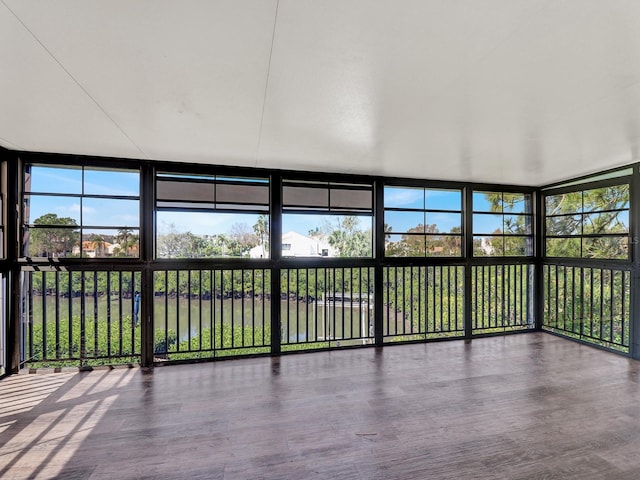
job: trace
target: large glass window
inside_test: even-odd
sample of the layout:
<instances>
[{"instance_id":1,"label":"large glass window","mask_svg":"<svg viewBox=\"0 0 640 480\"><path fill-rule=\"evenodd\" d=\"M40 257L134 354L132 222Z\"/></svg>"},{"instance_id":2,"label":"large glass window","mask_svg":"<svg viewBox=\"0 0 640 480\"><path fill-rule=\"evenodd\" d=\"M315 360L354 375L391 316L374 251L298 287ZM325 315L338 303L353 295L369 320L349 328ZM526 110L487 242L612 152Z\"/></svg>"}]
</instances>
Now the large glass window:
<instances>
[{"instance_id":1,"label":"large glass window","mask_svg":"<svg viewBox=\"0 0 640 480\"><path fill-rule=\"evenodd\" d=\"M282 255L286 257L371 257L373 253L373 184L362 184L290 180L283 180Z\"/></svg>"},{"instance_id":2,"label":"large glass window","mask_svg":"<svg viewBox=\"0 0 640 480\"><path fill-rule=\"evenodd\" d=\"M560 257L629 259L629 183L557 194L548 194L545 198L545 254L549 257Z\"/></svg>"},{"instance_id":3,"label":"large glass window","mask_svg":"<svg viewBox=\"0 0 640 480\"><path fill-rule=\"evenodd\" d=\"M527 193L484 191L473 191L473 256L533 256L533 230L532 195Z\"/></svg>"},{"instance_id":4,"label":"large glass window","mask_svg":"<svg viewBox=\"0 0 640 480\"><path fill-rule=\"evenodd\" d=\"M158 173L156 180L156 257L161 258L192 258L225 257L268 258L270 249L269 242L269 182L267 178L208 175L188 175L169 173Z\"/></svg>"},{"instance_id":5,"label":"large glass window","mask_svg":"<svg viewBox=\"0 0 640 480\"><path fill-rule=\"evenodd\" d=\"M28 164L25 168L25 175L22 218L24 233L21 255L31 257L139 257L140 216L139 211L139 174L137 170L55 166Z\"/></svg>"},{"instance_id":6,"label":"large glass window","mask_svg":"<svg viewBox=\"0 0 640 480\"><path fill-rule=\"evenodd\" d=\"M458 189L440 189L416 187L386 186L384 192L385 255L399 257L451 256L458 257L462 256L462 191Z\"/></svg>"}]
</instances>

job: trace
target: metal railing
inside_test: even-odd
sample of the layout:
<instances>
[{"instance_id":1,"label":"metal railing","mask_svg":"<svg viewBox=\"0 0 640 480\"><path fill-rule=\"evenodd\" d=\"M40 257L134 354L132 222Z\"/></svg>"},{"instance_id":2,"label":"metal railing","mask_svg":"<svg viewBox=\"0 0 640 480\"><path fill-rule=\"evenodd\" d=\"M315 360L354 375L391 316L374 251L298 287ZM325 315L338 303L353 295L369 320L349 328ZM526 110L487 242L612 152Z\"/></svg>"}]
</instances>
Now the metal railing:
<instances>
[{"instance_id":1,"label":"metal railing","mask_svg":"<svg viewBox=\"0 0 640 480\"><path fill-rule=\"evenodd\" d=\"M441 265L439 266L390 266L384 268L383 277L384 292L382 296L383 306L383 335L388 342L401 341L424 340L434 338L457 337L464 336L464 266Z\"/></svg>"},{"instance_id":2,"label":"metal railing","mask_svg":"<svg viewBox=\"0 0 640 480\"><path fill-rule=\"evenodd\" d=\"M382 266L382 289L377 296L374 288L375 266L283 268L279 271L279 293L272 297L272 268L226 268L166 269L156 265L150 278L154 285L142 286L142 271L41 271L25 270L22 274L22 309L25 362L31 366L90 365L139 362L141 355L141 345L146 337L154 362L208 359L221 357L273 353L273 340L280 338L276 351L309 350L374 345L376 337L375 324L381 325L381 336L384 343L442 339L533 328L532 304L533 265L478 265ZM465 332L465 293L472 296L471 332ZM143 308L149 309L145 318L152 317L149 324L142 321ZM376 311L382 312L381 322L375 322ZM465 278L471 278L469 290L465 286ZM150 297L142 301L144 291Z\"/></svg>"},{"instance_id":3,"label":"metal railing","mask_svg":"<svg viewBox=\"0 0 640 480\"><path fill-rule=\"evenodd\" d=\"M208 358L231 355L268 353L270 349L271 323L270 304L272 300L270 293L271 272L267 269L210 269L206 270L164 270L154 272L154 296L153 309L154 341L154 356L157 361Z\"/></svg>"},{"instance_id":4,"label":"metal railing","mask_svg":"<svg viewBox=\"0 0 640 480\"><path fill-rule=\"evenodd\" d=\"M339 268L295 268L281 270L281 342L283 351L320 348L328 348L372 344L374 340L374 310L373 267L341 267Z\"/></svg>"},{"instance_id":5,"label":"metal railing","mask_svg":"<svg viewBox=\"0 0 640 480\"><path fill-rule=\"evenodd\" d=\"M631 273L628 269L620 268L588 267L552 264L543 266L544 284L544 308L543 329L566 336L625 353L629 353L631 284Z\"/></svg>"},{"instance_id":6,"label":"metal railing","mask_svg":"<svg viewBox=\"0 0 640 480\"><path fill-rule=\"evenodd\" d=\"M476 334L531 329L535 327L533 307L534 266L525 264L500 264L498 265L489 265L473 266L471 274L472 280L472 313L472 332Z\"/></svg>"},{"instance_id":7,"label":"metal railing","mask_svg":"<svg viewBox=\"0 0 640 480\"><path fill-rule=\"evenodd\" d=\"M140 357L141 337L138 319L139 309L140 272L130 271L23 271L21 281L21 311L24 360L33 366L54 366L74 365L87 366L118 363L137 363Z\"/></svg>"}]
</instances>

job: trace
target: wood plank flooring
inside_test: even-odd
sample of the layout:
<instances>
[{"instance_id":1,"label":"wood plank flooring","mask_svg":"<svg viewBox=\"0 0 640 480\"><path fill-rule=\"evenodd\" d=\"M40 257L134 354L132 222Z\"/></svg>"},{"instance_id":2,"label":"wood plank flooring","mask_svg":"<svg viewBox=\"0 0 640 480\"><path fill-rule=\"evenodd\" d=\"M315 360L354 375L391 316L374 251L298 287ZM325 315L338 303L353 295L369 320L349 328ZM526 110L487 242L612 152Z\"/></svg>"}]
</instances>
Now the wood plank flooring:
<instances>
[{"instance_id":1,"label":"wood plank flooring","mask_svg":"<svg viewBox=\"0 0 640 480\"><path fill-rule=\"evenodd\" d=\"M156 368L151 374L135 369L100 370L86 373L21 374L0 381L0 479L52 478L73 479L388 479L640 479L640 363L543 333L476 339L470 345L459 341L307 354Z\"/></svg>"}]
</instances>

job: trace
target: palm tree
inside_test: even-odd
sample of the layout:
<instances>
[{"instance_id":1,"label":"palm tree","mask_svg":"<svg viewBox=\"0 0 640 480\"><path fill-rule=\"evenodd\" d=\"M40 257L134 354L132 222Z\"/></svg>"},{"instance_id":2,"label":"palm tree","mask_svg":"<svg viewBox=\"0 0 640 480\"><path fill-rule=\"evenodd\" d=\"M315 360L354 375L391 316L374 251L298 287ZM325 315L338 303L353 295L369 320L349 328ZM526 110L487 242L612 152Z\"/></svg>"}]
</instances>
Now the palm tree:
<instances>
[{"instance_id":1,"label":"palm tree","mask_svg":"<svg viewBox=\"0 0 640 480\"><path fill-rule=\"evenodd\" d=\"M127 227L125 227L118 230L118 235L117 233L116 239L120 246L118 250L119 254L124 256L128 256L132 247L131 242L134 237L133 230Z\"/></svg>"},{"instance_id":2,"label":"palm tree","mask_svg":"<svg viewBox=\"0 0 640 480\"><path fill-rule=\"evenodd\" d=\"M95 257L103 257L104 255L106 243L102 235L98 234L94 234L91 239L92 245L95 252Z\"/></svg>"}]
</instances>

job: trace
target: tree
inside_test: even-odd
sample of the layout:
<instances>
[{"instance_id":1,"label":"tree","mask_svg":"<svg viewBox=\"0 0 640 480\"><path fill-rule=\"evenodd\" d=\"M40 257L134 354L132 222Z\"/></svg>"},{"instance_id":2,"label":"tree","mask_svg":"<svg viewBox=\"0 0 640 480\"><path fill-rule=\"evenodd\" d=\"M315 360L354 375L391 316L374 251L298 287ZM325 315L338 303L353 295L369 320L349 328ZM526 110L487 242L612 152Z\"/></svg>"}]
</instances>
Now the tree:
<instances>
[{"instance_id":1,"label":"tree","mask_svg":"<svg viewBox=\"0 0 640 480\"><path fill-rule=\"evenodd\" d=\"M548 256L557 257L619 258L627 258L629 189L628 183L587 190L547 196L545 200L547 221L546 228L546 235L554 238L547 239L546 250Z\"/></svg>"},{"instance_id":2,"label":"tree","mask_svg":"<svg viewBox=\"0 0 640 480\"><path fill-rule=\"evenodd\" d=\"M241 223L234 223L231 227L229 237L230 254L237 257L247 255L249 250L258 244L258 238L256 234L252 233L247 224Z\"/></svg>"},{"instance_id":3,"label":"tree","mask_svg":"<svg viewBox=\"0 0 640 480\"><path fill-rule=\"evenodd\" d=\"M34 225L39 226L44 226L44 228L33 228L29 230L28 256L58 257L70 255L74 246L78 244L80 236L75 219L68 217L59 217L54 213L48 213L34 220Z\"/></svg>"},{"instance_id":4,"label":"tree","mask_svg":"<svg viewBox=\"0 0 640 480\"><path fill-rule=\"evenodd\" d=\"M118 256L134 256L137 254L139 242L139 235L133 233L132 229L128 227L125 227L118 230L118 234L116 236L116 240L120 247L114 249L114 254Z\"/></svg>"},{"instance_id":5,"label":"tree","mask_svg":"<svg viewBox=\"0 0 640 480\"><path fill-rule=\"evenodd\" d=\"M103 257L105 252L106 242L103 236L99 234L94 234L91 238L92 245L95 252L95 257Z\"/></svg>"},{"instance_id":6,"label":"tree","mask_svg":"<svg viewBox=\"0 0 640 480\"><path fill-rule=\"evenodd\" d=\"M259 216L256 223L253 228L255 234L258 239L259 245L263 246L265 252L269 252L269 225L268 216L263 214Z\"/></svg>"},{"instance_id":7,"label":"tree","mask_svg":"<svg viewBox=\"0 0 640 480\"><path fill-rule=\"evenodd\" d=\"M328 239L329 244L336 249L341 257L370 257L372 253L371 230L364 231L359 229L359 219L355 216L344 216L338 222L329 236Z\"/></svg>"}]
</instances>

